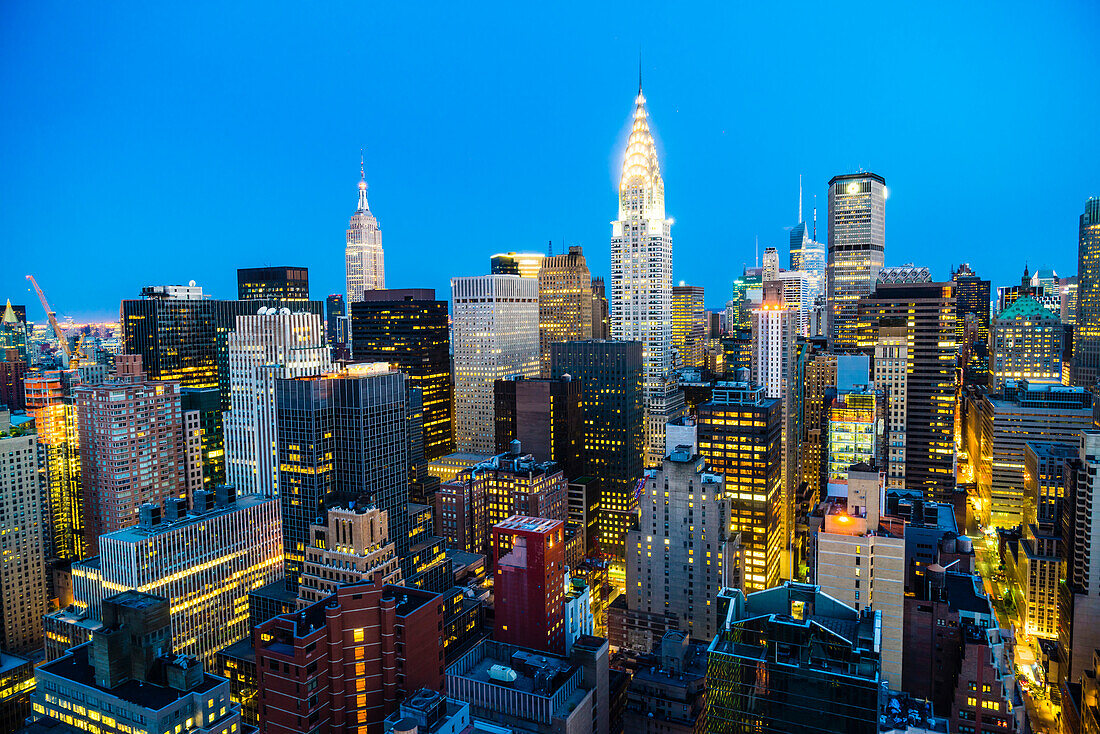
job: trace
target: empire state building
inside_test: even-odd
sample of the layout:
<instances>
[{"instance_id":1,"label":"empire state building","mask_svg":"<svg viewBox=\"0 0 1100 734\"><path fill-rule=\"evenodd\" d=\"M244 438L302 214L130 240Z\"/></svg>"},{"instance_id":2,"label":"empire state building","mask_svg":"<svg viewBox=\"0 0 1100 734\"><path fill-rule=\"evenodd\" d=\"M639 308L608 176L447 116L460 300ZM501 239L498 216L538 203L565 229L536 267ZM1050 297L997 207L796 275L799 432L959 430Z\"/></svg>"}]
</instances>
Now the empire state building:
<instances>
[{"instance_id":1,"label":"empire state building","mask_svg":"<svg viewBox=\"0 0 1100 734\"><path fill-rule=\"evenodd\" d=\"M611 256L612 278L611 328L613 339L641 341L643 348L644 392L646 431L646 466L660 466L665 454L665 424L683 413L684 397L672 375L672 240L670 232L672 220L665 217L664 185L661 177L655 142L649 127L646 100L639 84L631 130L625 155L619 187L619 219L612 222Z\"/></svg>"},{"instance_id":2,"label":"empire state building","mask_svg":"<svg viewBox=\"0 0 1100 734\"><path fill-rule=\"evenodd\" d=\"M370 211L367 200L367 185L361 160L361 179L358 185L359 195L357 209L350 220L346 235L346 276L347 304L362 301L364 290L385 289L384 257L380 227L375 217Z\"/></svg>"}]
</instances>

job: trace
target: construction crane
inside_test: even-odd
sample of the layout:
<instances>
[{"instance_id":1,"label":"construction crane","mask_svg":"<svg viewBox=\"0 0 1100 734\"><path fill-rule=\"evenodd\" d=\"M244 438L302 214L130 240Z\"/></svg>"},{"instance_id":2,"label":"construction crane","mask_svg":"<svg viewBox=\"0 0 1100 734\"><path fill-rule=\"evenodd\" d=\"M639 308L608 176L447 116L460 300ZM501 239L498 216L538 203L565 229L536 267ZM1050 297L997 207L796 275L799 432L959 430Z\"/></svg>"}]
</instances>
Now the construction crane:
<instances>
[{"instance_id":1,"label":"construction crane","mask_svg":"<svg viewBox=\"0 0 1100 734\"><path fill-rule=\"evenodd\" d=\"M55 312L51 309L43 292L32 275L27 274L26 277L31 283L46 313L48 320L58 339L63 353L65 357L66 366L74 368L78 366L80 355L82 348L82 342L75 355L70 349L67 338L57 320Z\"/></svg>"}]
</instances>

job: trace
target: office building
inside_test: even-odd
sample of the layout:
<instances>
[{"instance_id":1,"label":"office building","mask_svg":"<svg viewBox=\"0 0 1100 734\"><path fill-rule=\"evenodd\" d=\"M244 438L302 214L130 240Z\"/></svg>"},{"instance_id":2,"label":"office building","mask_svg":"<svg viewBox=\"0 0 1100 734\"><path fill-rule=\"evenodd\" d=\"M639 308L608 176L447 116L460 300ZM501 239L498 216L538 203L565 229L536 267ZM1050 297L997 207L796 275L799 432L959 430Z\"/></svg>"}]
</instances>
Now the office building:
<instances>
[{"instance_id":1,"label":"office building","mask_svg":"<svg viewBox=\"0 0 1100 734\"><path fill-rule=\"evenodd\" d=\"M611 318L613 339L641 341L643 346L646 447L645 466L659 466L664 457L664 425L679 416L683 408L683 398L672 378L672 220L665 216L664 188L654 139L650 129L645 97L639 85L633 116L632 128L624 157L620 181L618 218L612 223L611 251L612 277Z\"/></svg>"},{"instance_id":2,"label":"office building","mask_svg":"<svg viewBox=\"0 0 1100 734\"><path fill-rule=\"evenodd\" d=\"M205 388L218 386L215 335L214 302L203 295L201 286L144 286L139 300L123 300L121 305L122 353L139 355L149 379L177 381L183 387Z\"/></svg>"},{"instance_id":3,"label":"office building","mask_svg":"<svg viewBox=\"0 0 1100 734\"><path fill-rule=\"evenodd\" d=\"M627 533L627 606L632 611L655 615L674 615L678 628L694 639L702 641L713 639L720 625L716 597L723 588L741 586L740 545L737 533L728 530L737 500L726 494L723 475L707 472L706 461L689 447L677 447L666 458L661 469L647 476L640 495L638 528Z\"/></svg>"},{"instance_id":4,"label":"office building","mask_svg":"<svg viewBox=\"0 0 1100 734\"><path fill-rule=\"evenodd\" d=\"M1009 380L1001 392L993 394L981 394L967 410L972 412L976 430L968 431L967 450L974 467L982 524L1009 529L1025 521L1025 445L1029 443L1076 445L1081 432L1092 427L1093 402L1091 394L1084 389Z\"/></svg>"},{"instance_id":5,"label":"office building","mask_svg":"<svg viewBox=\"0 0 1100 734\"><path fill-rule=\"evenodd\" d=\"M981 279L972 271L968 263L964 263L952 274L956 295L956 323L955 336L959 357L959 364L964 367L964 383L969 384L984 384L980 378L988 376L988 347L990 335L990 281Z\"/></svg>"},{"instance_id":6,"label":"office building","mask_svg":"<svg viewBox=\"0 0 1100 734\"><path fill-rule=\"evenodd\" d=\"M873 173L857 173L837 176L829 181L828 204L829 209L827 274L828 334L830 350L844 351L857 349L857 304L860 299L870 295L875 288L879 272L884 266L886 185L883 177Z\"/></svg>"},{"instance_id":7,"label":"office building","mask_svg":"<svg viewBox=\"0 0 1100 734\"><path fill-rule=\"evenodd\" d=\"M604 279L598 276L592 278L591 286L592 294L592 339L611 339L609 307Z\"/></svg>"},{"instance_id":8,"label":"office building","mask_svg":"<svg viewBox=\"0 0 1100 734\"><path fill-rule=\"evenodd\" d=\"M275 387L275 414L280 490L287 589L296 591L310 539L310 525L324 513L325 502L352 502L362 496L387 513L391 536L398 556L403 558L409 549L408 480L409 428L406 377L382 364L349 365L345 371L318 376L276 380Z\"/></svg>"},{"instance_id":9,"label":"office building","mask_svg":"<svg viewBox=\"0 0 1100 734\"><path fill-rule=\"evenodd\" d=\"M825 433L827 440L824 485L833 493L833 486L846 484L850 466L863 463L883 468L886 464L886 435L885 431L886 411L883 394L869 386L854 390L841 392L828 403ZM841 487L838 491L842 495L847 492Z\"/></svg>"},{"instance_id":10,"label":"office building","mask_svg":"<svg viewBox=\"0 0 1100 734\"><path fill-rule=\"evenodd\" d=\"M290 313L288 309L261 308L255 315L237 316L236 328L228 336L230 375L230 410L224 414L225 462L228 482L243 494L275 496L279 493L275 409L275 380L322 374L330 370L330 352L324 341L321 318L311 313Z\"/></svg>"},{"instance_id":11,"label":"office building","mask_svg":"<svg viewBox=\"0 0 1100 734\"><path fill-rule=\"evenodd\" d=\"M644 434L643 371L642 342L630 342L593 340L552 345L552 379L560 379L567 375L581 382L584 413L584 452L589 474L597 478L600 484L598 547L593 551L625 559L624 535L633 525L637 504L635 489L643 473Z\"/></svg>"},{"instance_id":12,"label":"office building","mask_svg":"<svg viewBox=\"0 0 1100 734\"><path fill-rule=\"evenodd\" d=\"M541 268L546 257L540 253L525 253L509 252L495 254L490 259L490 273L500 275L515 275L525 278L538 279Z\"/></svg>"},{"instance_id":13,"label":"office building","mask_svg":"<svg viewBox=\"0 0 1100 734\"><path fill-rule=\"evenodd\" d=\"M1057 617L1058 587L1061 575L1061 528L1051 524L1040 525L1034 522L1021 523L1019 538L1006 543L1004 564L1006 577L1011 578L1019 592L1016 603L1021 626L1027 636L1056 641L1058 636Z\"/></svg>"},{"instance_id":14,"label":"office building","mask_svg":"<svg viewBox=\"0 0 1100 734\"><path fill-rule=\"evenodd\" d=\"M23 411L26 407L24 382L27 372L27 362L19 356L18 347L7 347L0 350L0 408L5 407L9 410Z\"/></svg>"},{"instance_id":15,"label":"office building","mask_svg":"<svg viewBox=\"0 0 1100 734\"><path fill-rule=\"evenodd\" d=\"M189 470L189 474L201 470L201 481L204 489L212 492L217 485L226 483L225 460L224 427L220 401L220 391L216 388L181 388L181 407L185 424L188 428L189 440L194 441L197 437L199 454L198 461L201 466Z\"/></svg>"},{"instance_id":16,"label":"office building","mask_svg":"<svg viewBox=\"0 0 1100 734\"><path fill-rule=\"evenodd\" d=\"M789 251L790 257L790 271L799 271L806 273L809 289L809 299L811 303L825 294L825 288L827 265L827 253L825 245L817 241L816 224L816 206L814 212L814 220L811 224L801 220L801 211L799 216L800 222L791 230Z\"/></svg>"},{"instance_id":17,"label":"office building","mask_svg":"<svg viewBox=\"0 0 1100 734\"><path fill-rule=\"evenodd\" d=\"M492 538L496 626L493 638L502 643L558 654L565 653L564 590L565 566L564 523L560 520L514 515L492 526Z\"/></svg>"},{"instance_id":18,"label":"office building","mask_svg":"<svg viewBox=\"0 0 1100 734\"><path fill-rule=\"evenodd\" d=\"M593 314L592 278L580 246L571 246L567 254L544 257L537 276L539 287L540 375L547 378L550 374L550 347L552 343L584 340L593 338Z\"/></svg>"},{"instance_id":19,"label":"office building","mask_svg":"<svg viewBox=\"0 0 1100 734\"><path fill-rule=\"evenodd\" d=\"M141 521L135 526L99 537L99 555L73 564L73 611L65 609L51 614L48 622L52 630L66 625L81 627L86 620L105 621L102 600L116 590L135 589L172 599L171 628L177 649L213 667L216 651L247 636L248 592L277 580L283 573L279 510L276 500L256 495L235 496L232 487L218 487L218 499L200 490L189 512L183 500L171 499L162 507L143 505Z\"/></svg>"},{"instance_id":20,"label":"office building","mask_svg":"<svg viewBox=\"0 0 1100 734\"><path fill-rule=\"evenodd\" d=\"M436 300L434 289L391 289L366 291L359 302L351 305L352 356L356 361L385 362L404 373L410 386L421 390L423 403L424 454L429 461L455 451L452 417L453 390L451 382L450 351L451 343L447 301Z\"/></svg>"},{"instance_id":21,"label":"office building","mask_svg":"<svg viewBox=\"0 0 1100 734\"><path fill-rule=\"evenodd\" d=\"M818 498L824 496L826 488L822 483L828 448L827 418L828 400L832 400L830 388L835 389L837 378L837 355L824 352L824 344L817 343L814 354L808 356L802 375L802 411L801 482L806 484L811 506L816 506Z\"/></svg>"},{"instance_id":22,"label":"office building","mask_svg":"<svg viewBox=\"0 0 1100 734\"><path fill-rule=\"evenodd\" d=\"M274 299L295 300L309 300L309 292L308 269L304 267L284 266L237 269L238 300Z\"/></svg>"},{"instance_id":23,"label":"office building","mask_svg":"<svg viewBox=\"0 0 1100 734\"><path fill-rule=\"evenodd\" d=\"M1092 197L1087 202L1079 220L1078 260L1072 384L1092 388L1100 374L1100 197Z\"/></svg>"},{"instance_id":24,"label":"office building","mask_svg":"<svg viewBox=\"0 0 1100 734\"><path fill-rule=\"evenodd\" d=\"M454 366L455 393L454 410L456 449L462 452L492 453L495 447L493 386L496 380L512 375L537 376L539 369L539 311L538 280L512 275L490 275L486 276L452 278Z\"/></svg>"},{"instance_id":25,"label":"office building","mask_svg":"<svg viewBox=\"0 0 1100 734\"><path fill-rule=\"evenodd\" d=\"M328 507L324 521L311 524L309 545L298 592L298 607L305 607L334 595L339 586L373 580L376 573L381 573L383 584L402 584L402 575L394 544L390 538L387 512L362 502L349 502L346 506Z\"/></svg>"},{"instance_id":26,"label":"office building","mask_svg":"<svg viewBox=\"0 0 1100 734\"><path fill-rule=\"evenodd\" d=\"M39 449L45 471L45 506L49 514L46 549L50 557L65 561L78 560L85 557L83 500L79 430L76 407L71 390L77 378L72 371L51 370L28 375L26 383L28 414L34 417Z\"/></svg>"},{"instance_id":27,"label":"office building","mask_svg":"<svg viewBox=\"0 0 1100 734\"><path fill-rule=\"evenodd\" d=\"M906 471L905 455L908 405L908 383L909 363L908 330L906 326L891 326L880 324L877 331L873 365L873 383L876 390L881 391L886 401L887 429L888 442L885 467L888 487L904 487Z\"/></svg>"},{"instance_id":28,"label":"office building","mask_svg":"<svg viewBox=\"0 0 1100 734\"><path fill-rule=\"evenodd\" d=\"M197 436L188 433L184 423L178 382L146 380L141 355L126 354L116 357L116 379L94 385L83 385L74 389L78 417L84 520L84 543L88 553L97 554L99 536L133 525L138 521L138 508L145 503L160 505L168 498L189 497L202 486L201 470L196 478L190 471L188 455L195 447Z\"/></svg>"},{"instance_id":29,"label":"office building","mask_svg":"<svg viewBox=\"0 0 1100 734\"><path fill-rule=\"evenodd\" d=\"M830 497L824 508L823 527L818 531L815 581L823 592L857 611L868 607L879 613L881 620L881 675L895 689L901 689L903 666L903 630L906 542L904 537L905 523L902 519L886 517L885 474L865 464L856 464L848 470L847 497Z\"/></svg>"},{"instance_id":30,"label":"office building","mask_svg":"<svg viewBox=\"0 0 1100 734\"><path fill-rule=\"evenodd\" d=\"M992 389L1001 389L1006 380L1022 380L1060 383L1062 375L1063 329L1060 318L1030 296L1025 295L1017 299L992 321L991 363Z\"/></svg>"},{"instance_id":31,"label":"office building","mask_svg":"<svg viewBox=\"0 0 1100 734\"><path fill-rule=\"evenodd\" d=\"M9 298L0 316L0 350L5 350L9 348L16 348L19 358L25 361L29 360L27 340L29 330L26 321L26 306L13 306Z\"/></svg>"},{"instance_id":32,"label":"office building","mask_svg":"<svg viewBox=\"0 0 1100 734\"><path fill-rule=\"evenodd\" d=\"M31 652L42 646L43 637L42 616L46 610L46 572L44 552L47 531L45 501L39 468L37 439L32 429L11 425L9 412L4 410L0 412L0 590L0 649L18 653Z\"/></svg>"},{"instance_id":33,"label":"office building","mask_svg":"<svg viewBox=\"0 0 1100 734\"><path fill-rule=\"evenodd\" d=\"M0 730L9 732L18 730L32 713L31 697L35 687L34 663L29 659L0 651Z\"/></svg>"},{"instance_id":34,"label":"office building","mask_svg":"<svg viewBox=\"0 0 1100 734\"><path fill-rule=\"evenodd\" d=\"M774 587L779 581L784 553L789 553L794 539L783 535L785 509L781 478L781 431L782 415L781 400L766 397L763 386L741 382L717 382L711 401L699 407L698 422L699 449L711 471L724 475L726 493L732 499L729 533L739 533L745 560L745 568L742 588L752 591Z\"/></svg>"},{"instance_id":35,"label":"office building","mask_svg":"<svg viewBox=\"0 0 1100 734\"><path fill-rule=\"evenodd\" d=\"M583 475L586 470L584 447L585 429L582 399L582 383L567 376L559 379L516 377L496 381L494 388L496 437L495 448L497 453L510 452L513 439L519 441L524 451L540 462L555 461L570 481Z\"/></svg>"},{"instance_id":36,"label":"office building","mask_svg":"<svg viewBox=\"0 0 1100 734\"><path fill-rule=\"evenodd\" d=\"M706 732L751 731L765 733L877 731L879 717L881 636L879 612L866 608L858 612L813 585L789 582L746 596L734 589L722 631L708 647Z\"/></svg>"},{"instance_id":37,"label":"office building","mask_svg":"<svg viewBox=\"0 0 1100 734\"><path fill-rule=\"evenodd\" d=\"M683 367L703 367L703 351L707 337L707 316L704 304L704 290L702 286L679 285L672 288L672 345L679 357L679 364Z\"/></svg>"},{"instance_id":38,"label":"office building","mask_svg":"<svg viewBox=\"0 0 1100 734\"><path fill-rule=\"evenodd\" d=\"M1064 278L1061 278L1059 283L1060 295L1059 315L1063 323L1072 326L1076 325L1077 294L1078 284L1077 275Z\"/></svg>"},{"instance_id":39,"label":"office building","mask_svg":"<svg viewBox=\"0 0 1100 734\"><path fill-rule=\"evenodd\" d=\"M346 235L345 265L346 295L346 303L350 304L360 300L365 290L385 289L385 273L381 231L377 220L369 208L367 198L367 184L365 180L365 173L361 161L361 177L358 187L358 200L357 209L350 219Z\"/></svg>"},{"instance_id":40,"label":"office building","mask_svg":"<svg viewBox=\"0 0 1100 734\"><path fill-rule=\"evenodd\" d=\"M331 294L325 299L326 339L329 346L335 350L340 348L347 349L350 344L350 332L347 308L342 294ZM347 358L351 358L349 353Z\"/></svg>"},{"instance_id":41,"label":"office building","mask_svg":"<svg viewBox=\"0 0 1100 734\"><path fill-rule=\"evenodd\" d=\"M491 553L489 529L515 515L552 519L564 522L568 519L568 482L557 463L537 461L531 454L524 454L517 443L508 452L494 456L458 472L453 480L442 482L435 499L435 524L453 549L487 555Z\"/></svg>"},{"instance_id":42,"label":"office building","mask_svg":"<svg viewBox=\"0 0 1100 734\"><path fill-rule=\"evenodd\" d=\"M1059 585L1058 612L1058 636L1059 680L1078 681L1082 673L1090 669L1093 651L1100 648L1100 598L1095 590L1100 574L1100 514L1094 511L1094 503L1100 499L1097 490L1097 471L1100 467L1100 431L1086 430L1081 433L1077 457L1066 462L1064 492L1061 508L1062 549L1064 582Z\"/></svg>"},{"instance_id":43,"label":"office building","mask_svg":"<svg viewBox=\"0 0 1100 734\"><path fill-rule=\"evenodd\" d=\"M275 617L258 626L253 633L259 694L258 711L261 730L273 734L297 734L304 731L381 734L385 718L396 711L402 698L423 687L435 691L443 690L444 652L439 641L444 618L438 594L385 584L379 572L369 581L341 586L328 597L292 613Z\"/></svg>"},{"instance_id":44,"label":"office building","mask_svg":"<svg viewBox=\"0 0 1100 734\"><path fill-rule=\"evenodd\" d=\"M203 662L175 651L170 627L168 599L136 591L126 591L103 600L103 627L95 631L90 642L74 648L62 657L36 669L36 690L33 696L34 714L51 721L49 726L68 725L69 731L114 732L170 732L187 724L188 731L223 734L243 731L239 707L231 701L228 680L204 672Z\"/></svg>"},{"instance_id":45,"label":"office building","mask_svg":"<svg viewBox=\"0 0 1100 734\"><path fill-rule=\"evenodd\" d=\"M527 732L531 734L608 734L610 694L608 680L608 642L602 638L586 636L577 641L569 657L532 651L493 640L483 640L446 669L446 689L449 696L470 705L475 727Z\"/></svg>"},{"instance_id":46,"label":"office building","mask_svg":"<svg viewBox=\"0 0 1100 734\"><path fill-rule=\"evenodd\" d=\"M955 452L954 439L956 384L955 372L956 346L955 284L948 282L933 282L926 268L907 267L884 269L873 292L858 303L859 347L864 353L873 354L880 330L885 327L905 326L909 361L906 382L905 487L923 490L930 499L949 500L955 489Z\"/></svg>"}]
</instances>

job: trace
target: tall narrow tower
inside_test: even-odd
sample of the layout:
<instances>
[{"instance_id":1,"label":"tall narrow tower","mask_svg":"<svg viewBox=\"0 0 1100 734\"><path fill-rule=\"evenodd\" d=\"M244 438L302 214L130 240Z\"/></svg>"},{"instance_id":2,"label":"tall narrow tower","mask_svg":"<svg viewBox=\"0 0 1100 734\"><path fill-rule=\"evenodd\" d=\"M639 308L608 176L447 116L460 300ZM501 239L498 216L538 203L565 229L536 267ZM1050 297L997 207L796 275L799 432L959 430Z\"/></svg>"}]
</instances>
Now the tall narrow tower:
<instances>
[{"instance_id":1,"label":"tall narrow tower","mask_svg":"<svg viewBox=\"0 0 1100 734\"><path fill-rule=\"evenodd\" d=\"M377 220L369 209L367 198L367 187L362 158L361 160L361 179L358 185L359 195L357 209L350 220L346 235L346 286L347 304L361 301L365 290L385 289L384 260L381 233Z\"/></svg>"},{"instance_id":2,"label":"tall narrow tower","mask_svg":"<svg viewBox=\"0 0 1100 734\"><path fill-rule=\"evenodd\" d=\"M670 231L672 220L665 217L664 191L654 139L649 127L644 97L640 83L619 186L619 218L612 223L611 257L612 261L612 335L614 339L640 341L643 347L644 393L646 424L646 466L659 466L664 458L666 422L679 416L685 402L670 374L672 367L672 243Z\"/></svg>"}]
</instances>

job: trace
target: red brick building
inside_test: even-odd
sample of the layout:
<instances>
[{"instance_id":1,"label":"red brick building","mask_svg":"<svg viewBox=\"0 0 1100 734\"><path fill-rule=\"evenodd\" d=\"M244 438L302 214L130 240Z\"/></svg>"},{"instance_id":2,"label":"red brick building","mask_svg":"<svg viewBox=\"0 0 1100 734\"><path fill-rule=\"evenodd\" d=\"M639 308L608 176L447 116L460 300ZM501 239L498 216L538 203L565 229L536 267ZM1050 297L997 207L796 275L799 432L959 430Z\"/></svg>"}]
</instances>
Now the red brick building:
<instances>
[{"instance_id":1,"label":"red brick building","mask_svg":"<svg viewBox=\"0 0 1100 734\"><path fill-rule=\"evenodd\" d=\"M0 404L12 411L24 410L26 407L24 381L27 371L27 362L20 358L18 349L8 348L0 361Z\"/></svg>"},{"instance_id":2,"label":"red brick building","mask_svg":"<svg viewBox=\"0 0 1100 734\"><path fill-rule=\"evenodd\" d=\"M565 643L564 605L564 523L559 520L515 515L493 527L495 622L494 639L504 643L564 655Z\"/></svg>"},{"instance_id":3,"label":"red brick building","mask_svg":"<svg viewBox=\"0 0 1100 734\"><path fill-rule=\"evenodd\" d=\"M371 581L341 586L334 595L291 613L277 616L258 626L253 632L258 686L258 712L261 731L270 734L321 732L336 734L382 734L384 718L398 709L399 702L409 693L424 687L441 692L444 679L443 598L430 592L382 583L382 574L377 572Z\"/></svg>"},{"instance_id":4,"label":"red brick building","mask_svg":"<svg viewBox=\"0 0 1100 734\"><path fill-rule=\"evenodd\" d=\"M155 503L159 507L170 497L185 498L202 486L202 477L188 477L188 438L183 417L179 382L170 381L147 381L139 355L118 355L116 362L116 379L99 384L79 386L73 390L77 405L83 491L84 533L88 555L98 554L98 536L137 524L139 507L144 503Z\"/></svg>"}]
</instances>

